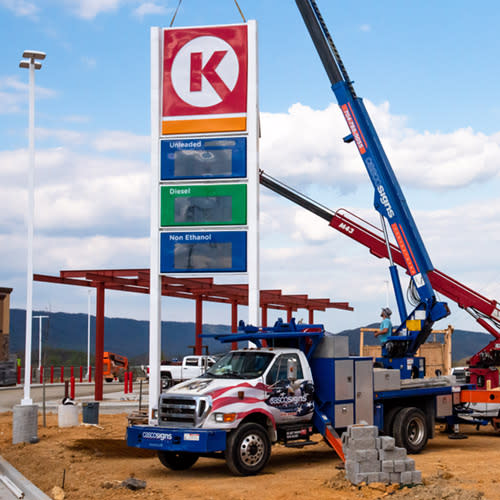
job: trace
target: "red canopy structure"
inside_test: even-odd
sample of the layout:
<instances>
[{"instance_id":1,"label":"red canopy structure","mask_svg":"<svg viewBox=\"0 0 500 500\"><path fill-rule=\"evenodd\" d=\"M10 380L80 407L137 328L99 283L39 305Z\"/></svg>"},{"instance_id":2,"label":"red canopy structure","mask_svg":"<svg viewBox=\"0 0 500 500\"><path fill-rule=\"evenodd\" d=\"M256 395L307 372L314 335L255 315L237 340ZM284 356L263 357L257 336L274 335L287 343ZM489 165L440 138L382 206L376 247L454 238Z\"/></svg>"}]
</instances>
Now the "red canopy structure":
<instances>
[{"instance_id":1,"label":"red canopy structure","mask_svg":"<svg viewBox=\"0 0 500 500\"><path fill-rule=\"evenodd\" d=\"M105 296L105 289L146 294L150 294L150 269L121 269L117 270L61 270L58 276L34 274L35 281L96 288L96 335L95 356L96 360L95 377L95 400L100 401L103 397L103 371ZM177 278L162 276L161 281L162 295L195 300L195 354L202 354L202 306L204 301L231 304L231 331L236 333L238 324L237 309L238 305L248 305L248 284L215 284L213 278ZM260 306L262 310L262 326L267 326L267 313L269 309L283 310L287 312L287 321L291 319L293 312L305 308L309 314L309 323L314 323L314 311L324 311L332 308L353 311L348 302L333 302L328 299L311 299L306 294L294 295L284 295L281 290L260 290Z\"/></svg>"}]
</instances>

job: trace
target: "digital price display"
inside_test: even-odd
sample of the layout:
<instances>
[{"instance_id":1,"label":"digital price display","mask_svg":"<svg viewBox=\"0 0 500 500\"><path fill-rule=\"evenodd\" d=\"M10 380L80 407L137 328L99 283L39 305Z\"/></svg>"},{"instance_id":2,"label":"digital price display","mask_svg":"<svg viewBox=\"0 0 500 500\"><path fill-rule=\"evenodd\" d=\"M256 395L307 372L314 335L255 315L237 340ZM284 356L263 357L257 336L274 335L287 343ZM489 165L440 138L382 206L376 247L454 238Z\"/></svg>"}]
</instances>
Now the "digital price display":
<instances>
[{"instance_id":1,"label":"digital price display","mask_svg":"<svg viewBox=\"0 0 500 500\"><path fill-rule=\"evenodd\" d=\"M247 234L243 231L216 231L212 232L161 232L160 237L160 273L201 273L224 272L246 272L247 242Z\"/></svg>"},{"instance_id":2,"label":"digital price display","mask_svg":"<svg viewBox=\"0 0 500 500\"><path fill-rule=\"evenodd\" d=\"M161 180L212 178L239 178L246 177L246 137L229 138L195 139L161 140Z\"/></svg>"},{"instance_id":3,"label":"digital price display","mask_svg":"<svg viewBox=\"0 0 500 500\"><path fill-rule=\"evenodd\" d=\"M161 186L161 204L160 223L162 227L180 226L227 225L245 225L247 221L247 184L219 184L217 185L191 185Z\"/></svg>"}]
</instances>

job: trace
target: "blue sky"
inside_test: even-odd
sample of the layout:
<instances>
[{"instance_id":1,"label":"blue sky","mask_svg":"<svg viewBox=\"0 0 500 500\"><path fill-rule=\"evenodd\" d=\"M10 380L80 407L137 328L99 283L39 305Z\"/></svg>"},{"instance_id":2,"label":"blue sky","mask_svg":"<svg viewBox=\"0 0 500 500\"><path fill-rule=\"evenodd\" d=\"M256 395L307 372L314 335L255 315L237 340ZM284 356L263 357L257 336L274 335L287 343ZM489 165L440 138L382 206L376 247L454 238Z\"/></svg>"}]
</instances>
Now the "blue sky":
<instances>
[{"instance_id":1,"label":"blue sky","mask_svg":"<svg viewBox=\"0 0 500 500\"><path fill-rule=\"evenodd\" d=\"M35 225L35 272L54 274L65 268L148 267L149 201L149 26L168 26L178 0L0 0L0 206L3 215L0 230L2 286L13 286L12 306L25 306L25 230L23 218L26 200L28 72L17 67L25 48L47 52L42 70L36 72L37 215ZM480 8L466 1L418 2L387 0L383 2L317 0L358 93L363 97L412 209L435 266L492 298L500 296L499 240L500 100L497 24L500 14L499 2L483 1ZM239 0L246 19L257 19L259 36L259 94L262 125L261 168L333 209L344 206L376 222L378 217L372 208L373 191L356 150L340 141L347 131L312 43L293 0ZM261 288L282 288L285 292L350 301L356 313L330 312L316 315L332 332L378 320L379 307L385 304L385 281L388 277L385 264L308 214L261 189ZM242 20L232 0L183 0L174 26L226 24ZM34 308L86 312L86 291L35 283ZM146 300L109 292L107 315L147 318ZM164 319L193 320L195 304L166 300ZM205 322L229 321L229 311L220 306L206 305L204 311ZM458 327L475 327L464 312L455 310L448 322Z\"/></svg>"}]
</instances>

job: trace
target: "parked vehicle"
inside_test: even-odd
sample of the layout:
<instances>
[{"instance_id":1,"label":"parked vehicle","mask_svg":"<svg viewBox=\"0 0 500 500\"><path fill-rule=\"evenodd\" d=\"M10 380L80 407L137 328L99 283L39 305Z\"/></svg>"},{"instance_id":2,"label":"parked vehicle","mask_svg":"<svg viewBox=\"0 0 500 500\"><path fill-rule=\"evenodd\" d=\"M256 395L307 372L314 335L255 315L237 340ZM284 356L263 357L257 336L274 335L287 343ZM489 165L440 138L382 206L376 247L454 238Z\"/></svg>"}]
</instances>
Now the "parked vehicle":
<instances>
[{"instance_id":1,"label":"parked vehicle","mask_svg":"<svg viewBox=\"0 0 500 500\"><path fill-rule=\"evenodd\" d=\"M206 372L215 362L215 358L207 355L190 355L184 357L181 362L177 363L162 364L160 367L160 373L162 384L162 388L166 388L183 381L191 379L199 376Z\"/></svg>"},{"instance_id":2,"label":"parked vehicle","mask_svg":"<svg viewBox=\"0 0 500 500\"><path fill-rule=\"evenodd\" d=\"M115 353L109 352L103 352L103 377L106 382L111 382L115 379L120 379L118 380L123 381L125 372L128 371L128 358L124 356Z\"/></svg>"}]
</instances>

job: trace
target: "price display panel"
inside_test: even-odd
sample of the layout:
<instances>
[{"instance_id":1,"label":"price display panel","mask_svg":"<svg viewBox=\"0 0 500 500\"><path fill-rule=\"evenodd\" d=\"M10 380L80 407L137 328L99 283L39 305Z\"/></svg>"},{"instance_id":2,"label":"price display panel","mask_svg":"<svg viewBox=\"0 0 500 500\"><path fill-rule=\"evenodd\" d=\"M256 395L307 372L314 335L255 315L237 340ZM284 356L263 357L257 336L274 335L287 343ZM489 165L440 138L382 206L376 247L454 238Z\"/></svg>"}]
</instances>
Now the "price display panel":
<instances>
[{"instance_id":1,"label":"price display panel","mask_svg":"<svg viewBox=\"0 0 500 500\"><path fill-rule=\"evenodd\" d=\"M243 231L216 231L212 232L161 232L160 237L160 273L202 273L225 272L246 272L247 242L247 233Z\"/></svg>"},{"instance_id":2,"label":"price display panel","mask_svg":"<svg viewBox=\"0 0 500 500\"><path fill-rule=\"evenodd\" d=\"M161 206L160 223L162 227L183 226L235 225L245 225L247 221L247 184L228 184L214 185L190 185L161 186Z\"/></svg>"},{"instance_id":3,"label":"price display panel","mask_svg":"<svg viewBox=\"0 0 500 500\"><path fill-rule=\"evenodd\" d=\"M227 138L195 139L161 140L161 180L201 179L220 178L245 178L247 169L246 160L246 137Z\"/></svg>"}]
</instances>

